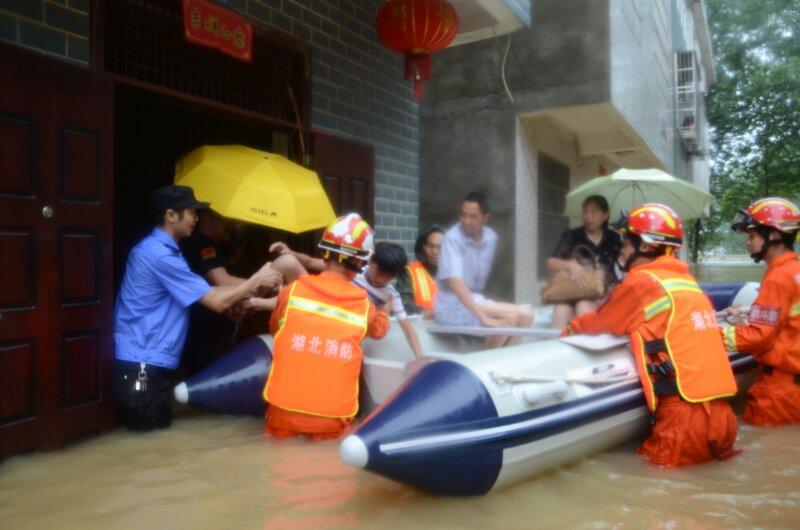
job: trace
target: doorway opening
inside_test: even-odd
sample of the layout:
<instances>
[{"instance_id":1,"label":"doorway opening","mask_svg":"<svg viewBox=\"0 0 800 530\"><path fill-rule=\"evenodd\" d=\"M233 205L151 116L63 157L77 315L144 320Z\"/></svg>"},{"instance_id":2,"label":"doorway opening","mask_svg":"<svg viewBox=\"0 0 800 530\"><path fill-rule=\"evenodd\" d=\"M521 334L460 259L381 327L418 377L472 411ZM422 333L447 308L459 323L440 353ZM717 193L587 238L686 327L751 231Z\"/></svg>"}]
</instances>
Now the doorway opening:
<instances>
[{"instance_id":1,"label":"doorway opening","mask_svg":"<svg viewBox=\"0 0 800 530\"><path fill-rule=\"evenodd\" d=\"M185 103L177 99L118 84L115 96L114 263L115 298L122 280L128 255L131 249L153 229L153 217L148 198L152 190L173 183L176 162L187 153L203 145L239 144L258 149L286 155L289 149L290 130L270 124L251 121L219 111ZM311 235L298 235L246 223L239 246L243 252L227 269L234 275L248 277L270 258L268 248L271 242L284 241L294 248L308 252L312 239ZM239 329L240 337L266 332L267 316L260 314L244 321Z\"/></svg>"}]
</instances>

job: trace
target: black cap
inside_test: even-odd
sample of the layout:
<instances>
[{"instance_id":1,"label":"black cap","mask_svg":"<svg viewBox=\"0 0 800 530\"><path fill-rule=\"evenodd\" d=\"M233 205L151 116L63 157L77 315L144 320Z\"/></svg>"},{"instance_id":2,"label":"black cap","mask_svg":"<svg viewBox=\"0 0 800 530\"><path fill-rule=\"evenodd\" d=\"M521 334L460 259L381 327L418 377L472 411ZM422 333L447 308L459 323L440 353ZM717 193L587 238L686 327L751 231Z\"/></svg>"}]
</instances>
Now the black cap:
<instances>
[{"instance_id":1,"label":"black cap","mask_svg":"<svg viewBox=\"0 0 800 530\"><path fill-rule=\"evenodd\" d=\"M207 209L211 204L207 202L201 202L196 199L192 188L180 185L167 185L153 191L150 196L150 200L152 208L157 211L166 211L167 209L178 210L186 208L193 208L197 210Z\"/></svg>"}]
</instances>

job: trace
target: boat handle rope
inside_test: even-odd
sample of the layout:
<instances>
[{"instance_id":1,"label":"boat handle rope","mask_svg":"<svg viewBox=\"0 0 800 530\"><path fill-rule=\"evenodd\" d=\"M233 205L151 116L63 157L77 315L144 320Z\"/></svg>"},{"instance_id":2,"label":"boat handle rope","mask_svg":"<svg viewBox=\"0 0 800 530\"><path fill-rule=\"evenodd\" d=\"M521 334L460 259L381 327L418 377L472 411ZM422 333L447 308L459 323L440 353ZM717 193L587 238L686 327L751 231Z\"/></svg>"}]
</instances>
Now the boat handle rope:
<instances>
[{"instance_id":1,"label":"boat handle rope","mask_svg":"<svg viewBox=\"0 0 800 530\"><path fill-rule=\"evenodd\" d=\"M495 382L500 383L516 384L525 383L541 383L564 382L570 384L582 384L586 385L611 384L634 381L638 379L637 375L623 376L616 376L599 379L591 377L566 377L539 375L530 375L526 374L516 375L491 372L488 374Z\"/></svg>"}]
</instances>

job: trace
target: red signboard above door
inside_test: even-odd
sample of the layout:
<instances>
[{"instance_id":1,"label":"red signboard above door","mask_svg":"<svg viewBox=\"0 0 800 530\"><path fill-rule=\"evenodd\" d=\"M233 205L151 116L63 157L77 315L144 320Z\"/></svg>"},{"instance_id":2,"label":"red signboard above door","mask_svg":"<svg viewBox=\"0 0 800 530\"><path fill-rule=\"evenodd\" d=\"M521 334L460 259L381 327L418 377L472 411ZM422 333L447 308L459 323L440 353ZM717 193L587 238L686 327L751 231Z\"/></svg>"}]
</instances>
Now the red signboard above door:
<instances>
[{"instance_id":1,"label":"red signboard above door","mask_svg":"<svg viewBox=\"0 0 800 530\"><path fill-rule=\"evenodd\" d=\"M241 17L231 11L208 0L184 0L184 24L186 40L195 44L215 48L228 55L237 59L248 62L252 61L252 37L253 33L252 26Z\"/></svg>"}]
</instances>

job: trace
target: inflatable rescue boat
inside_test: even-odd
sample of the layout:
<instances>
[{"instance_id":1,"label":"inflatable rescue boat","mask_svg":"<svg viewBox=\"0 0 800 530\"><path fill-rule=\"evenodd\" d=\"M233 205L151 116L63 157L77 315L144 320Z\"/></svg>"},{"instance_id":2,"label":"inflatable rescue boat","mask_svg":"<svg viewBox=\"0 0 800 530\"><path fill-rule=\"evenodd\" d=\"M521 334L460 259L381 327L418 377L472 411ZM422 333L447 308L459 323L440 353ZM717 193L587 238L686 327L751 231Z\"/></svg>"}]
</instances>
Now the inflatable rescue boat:
<instances>
[{"instance_id":1,"label":"inflatable rescue boat","mask_svg":"<svg viewBox=\"0 0 800 530\"><path fill-rule=\"evenodd\" d=\"M626 337L580 335L554 339L556 332L545 328L550 315L540 308L533 329L505 331L525 336L520 346L481 351L483 328L446 328L422 319L413 322L428 358L415 362L399 326L392 326L388 336L380 341L365 340L362 397L362 410L373 411L341 444L340 455L345 463L434 494L454 496L480 495L501 489L644 434L650 418ZM259 336L242 343L210 367L175 388L176 400L228 414L263 414L261 391L269 369L271 336ZM703 284L717 311L732 305L749 306L757 293L758 283ZM755 377L755 362L748 354L728 353L741 390Z\"/></svg>"}]
</instances>

